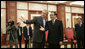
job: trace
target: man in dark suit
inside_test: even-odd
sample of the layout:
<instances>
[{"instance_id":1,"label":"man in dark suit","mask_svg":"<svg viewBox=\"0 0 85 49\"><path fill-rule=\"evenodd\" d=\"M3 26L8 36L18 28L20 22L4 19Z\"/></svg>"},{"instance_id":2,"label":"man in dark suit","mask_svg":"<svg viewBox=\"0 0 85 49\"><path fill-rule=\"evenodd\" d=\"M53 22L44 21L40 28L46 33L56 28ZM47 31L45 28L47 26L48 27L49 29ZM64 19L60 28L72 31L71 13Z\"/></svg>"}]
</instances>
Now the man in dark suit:
<instances>
[{"instance_id":1,"label":"man in dark suit","mask_svg":"<svg viewBox=\"0 0 85 49\"><path fill-rule=\"evenodd\" d=\"M46 30L48 30L48 37L47 41L49 45L48 44L48 48L60 48L61 43L62 45L63 37L63 26L62 21L56 19L57 14L54 12L53 11L50 15L51 21L48 21L46 24Z\"/></svg>"},{"instance_id":2,"label":"man in dark suit","mask_svg":"<svg viewBox=\"0 0 85 49\"><path fill-rule=\"evenodd\" d=\"M31 24L25 24L27 25L23 27L23 33L25 41L25 48L27 48L27 46L29 49L29 38L32 37L32 29L30 25ZM26 45L28 44L28 46Z\"/></svg>"},{"instance_id":3,"label":"man in dark suit","mask_svg":"<svg viewBox=\"0 0 85 49\"><path fill-rule=\"evenodd\" d=\"M44 48L45 35L45 30L44 32L45 28L44 30L45 27L46 19L45 19L47 15L47 11L45 10L43 11L42 12L42 16L34 17L34 19L32 20L27 20L26 22L22 20L24 23L29 24L34 24L34 28L33 37L33 48Z\"/></svg>"},{"instance_id":4,"label":"man in dark suit","mask_svg":"<svg viewBox=\"0 0 85 49\"><path fill-rule=\"evenodd\" d=\"M82 43L82 47L84 47L84 23L82 23L82 19L80 18L76 19L79 21L77 22L79 23L75 24L75 28L77 40L78 48L81 48L81 41Z\"/></svg>"},{"instance_id":5,"label":"man in dark suit","mask_svg":"<svg viewBox=\"0 0 85 49\"><path fill-rule=\"evenodd\" d=\"M17 28L18 38L19 44L19 48L21 48L21 44L22 38L22 27L20 26L20 22L17 23Z\"/></svg>"}]
</instances>

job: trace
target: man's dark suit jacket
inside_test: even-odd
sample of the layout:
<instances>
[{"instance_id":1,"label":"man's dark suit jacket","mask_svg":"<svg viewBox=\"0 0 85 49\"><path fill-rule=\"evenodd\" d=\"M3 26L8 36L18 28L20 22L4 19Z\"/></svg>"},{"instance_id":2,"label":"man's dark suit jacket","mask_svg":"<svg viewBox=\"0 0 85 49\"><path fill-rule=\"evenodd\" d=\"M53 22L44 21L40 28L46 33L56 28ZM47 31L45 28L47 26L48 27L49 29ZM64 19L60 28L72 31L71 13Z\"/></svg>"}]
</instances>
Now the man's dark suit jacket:
<instances>
[{"instance_id":1,"label":"man's dark suit jacket","mask_svg":"<svg viewBox=\"0 0 85 49\"><path fill-rule=\"evenodd\" d=\"M28 34L27 28L25 25L23 28L23 35L26 39ZM29 27L29 36L32 37L32 29L33 28Z\"/></svg>"},{"instance_id":2,"label":"man's dark suit jacket","mask_svg":"<svg viewBox=\"0 0 85 49\"><path fill-rule=\"evenodd\" d=\"M22 27L18 27L17 30L18 36L18 40L20 35L19 34L19 30L20 28L21 38L22 36Z\"/></svg>"},{"instance_id":3,"label":"man's dark suit jacket","mask_svg":"<svg viewBox=\"0 0 85 49\"><path fill-rule=\"evenodd\" d=\"M40 15L40 17L34 17L34 19L32 20L28 20L25 22L23 23L30 24L34 24L34 28L33 37L33 42L42 42L43 38L45 33L42 31L40 31L40 26L44 27L43 26L43 19Z\"/></svg>"},{"instance_id":4,"label":"man's dark suit jacket","mask_svg":"<svg viewBox=\"0 0 85 49\"><path fill-rule=\"evenodd\" d=\"M54 44L58 44L60 42L58 41L63 41L63 26L62 21L56 19L54 24L53 25L52 21L50 21L46 22L46 30L48 30L48 37L47 42Z\"/></svg>"},{"instance_id":5,"label":"man's dark suit jacket","mask_svg":"<svg viewBox=\"0 0 85 49\"><path fill-rule=\"evenodd\" d=\"M75 25L75 29L77 37L78 38L85 40L84 39L84 22L81 26L81 28L79 24L77 24Z\"/></svg>"}]
</instances>

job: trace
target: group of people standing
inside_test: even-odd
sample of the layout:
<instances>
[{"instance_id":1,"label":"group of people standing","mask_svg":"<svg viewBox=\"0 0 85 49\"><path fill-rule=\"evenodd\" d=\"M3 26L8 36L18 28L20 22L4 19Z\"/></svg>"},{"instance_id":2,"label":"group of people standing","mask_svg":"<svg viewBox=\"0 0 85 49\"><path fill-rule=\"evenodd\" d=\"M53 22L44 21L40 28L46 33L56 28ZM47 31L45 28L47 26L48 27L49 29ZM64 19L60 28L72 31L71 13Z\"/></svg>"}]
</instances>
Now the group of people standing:
<instances>
[{"instance_id":1,"label":"group of people standing","mask_svg":"<svg viewBox=\"0 0 85 49\"><path fill-rule=\"evenodd\" d=\"M61 20L56 19L57 15L55 12L52 12L50 15L51 20L49 21L46 20L46 15L47 17L48 13L45 9L43 12L42 10L42 13L40 17L34 17L34 19L30 20L25 20L23 17L19 19L21 20L21 21L27 25L23 27L24 28L20 27L20 23L17 23L18 26L16 27L13 25L9 25L7 28L8 34L10 31L11 36L10 34L10 40L11 38L10 43L10 47L12 47L12 41L15 41L16 47L17 49L18 46L17 45L19 40L20 46L21 47L22 33L23 31L23 34L25 42L25 48L29 47L29 38L32 38L33 48L44 48L46 40L45 42L45 32L48 31L48 39L47 40L48 44L48 48L60 48L60 45L62 45L63 39L63 24ZM79 29L81 33L81 30L83 34L84 33L83 30L84 32L83 28L84 30L83 25L84 26L82 23L83 26L81 27L80 27L77 25L76 24L75 31L78 32L79 32ZM34 29L32 33L32 29L30 25L30 24L34 24ZM14 37L12 37L13 34ZM18 35L18 39L17 37ZM27 45L28 43L28 47Z\"/></svg>"},{"instance_id":2,"label":"group of people standing","mask_svg":"<svg viewBox=\"0 0 85 49\"><path fill-rule=\"evenodd\" d=\"M19 44L19 48L21 48L22 38L22 36L24 36L25 44L25 48L29 47L29 41L30 39L28 38L32 38L32 26L31 28L30 24L25 24L27 25L23 27L19 26L21 25L19 21L17 24L17 26L14 25L14 21L13 20L9 20L8 22L7 31L7 41L6 39L7 43L6 42L7 46L9 42L10 44L10 48L14 47L13 46L13 43L15 43L15 47L18 48L18 44ZM28 33L28 31L29 31L29 32ZM28 46L27 47L27 45L28 45Z\"/></svg>"}]
</instances>

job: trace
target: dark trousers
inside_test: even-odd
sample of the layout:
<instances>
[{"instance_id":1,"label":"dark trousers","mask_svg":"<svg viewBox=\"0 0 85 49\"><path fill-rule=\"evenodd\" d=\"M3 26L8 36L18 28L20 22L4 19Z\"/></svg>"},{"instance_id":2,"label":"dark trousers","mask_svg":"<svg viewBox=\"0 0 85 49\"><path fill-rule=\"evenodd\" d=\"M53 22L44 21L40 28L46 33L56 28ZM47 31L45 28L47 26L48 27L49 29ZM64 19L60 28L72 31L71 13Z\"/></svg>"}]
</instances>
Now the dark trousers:
<instances>
[{"instance_id":1,"label":"dark trousers","mask_svg":"<svg viewBox=\"0 0 85 49\"><path fill-rule=\"evenodd\" d=\"M78 48L80 48L84 47L84 38L79 36L79 38L77 35L78 39L77 37L77 42Z\"/></svg>"},{"instance_id":2,"label":"dark trousers","mask_svg":"<svg viewBox=\"0 0 85 49\"><path fill-rule=\"evenodd\" d=\"M59 43L55 44L51 43L49 43L48 48L60 48L60 47Z\"/></svg>"},{"instance_id":3,"label":"dark trousers","mask_svg":"<svg viewBox=\"0 0 85 49\"><path fill-rule=\"evenodd\" d=\"M84 42L84 38L82 41L83 48L85 48Z\"/></svg>"},{"instance_id":4,"label":"dark trousers","mask_svg":"<svg viewBox=\"0 0 85 49\"><path fill-rule=\"evenodd\" d=\"M77 40L78 48L81 48L81 41L79 40Z\"/></svg>"},{"instance_id":5,"label":"dark trousers","mask_svg":"<svg viewBox=\"0 0 85 49\"><path fill-rule=\"evenodd\" d=\"M27 46L29 49L29 37L28 35L25 41L25 48L27 48ZM28 46L26 45L28 44Z\"/></svg>"},{"instance_id":6,"label":"dark trousers","mask_svg":"<svg viewBox=\"0 0 85 49\"><path fill-rule=\"evenodd\" d=\"M40 42L33 42L33 48L42 48L42 43Z\"/></svg>"},{"instance_id":7,"label":"dark trousers","mask_svg":"<svg viewBox=\"0 0 85 49\"><path fill-rule=\"evenodd\" d=\"M42 42L33 42L33 48L44 48L44 43Z\"/></svg>"},{"instance_id":8,"label":"dark trousers","mask_svg":"<svg viewBox=\"0 0 85 49\"><path fill-rule=\"evenodd\" d=\"M21 48L21 46L22 36L19 36L18 40L19 42L19 48Z\"/></svg>"},{"instance_id":9,"label":"dark trousers","mask_svg":"<svg viewBox=\"0 0 85 49\"><path fill-rule=\"evenodd\" d=\"M44 48L45 44L45 34L44 34L41 44L42 44L42 48Z\"/></svg>"},{"instance_id":10,"label":"dark trousers","mask_svg":"<svg viewBox=\"0 0 85 49\"><path fill-rule=\"evenodd\" d=\"M45 42L45 36L44 34L42 41L43 42L33 42L33 48L44 48Z\"/></svg>"}]
</instances>

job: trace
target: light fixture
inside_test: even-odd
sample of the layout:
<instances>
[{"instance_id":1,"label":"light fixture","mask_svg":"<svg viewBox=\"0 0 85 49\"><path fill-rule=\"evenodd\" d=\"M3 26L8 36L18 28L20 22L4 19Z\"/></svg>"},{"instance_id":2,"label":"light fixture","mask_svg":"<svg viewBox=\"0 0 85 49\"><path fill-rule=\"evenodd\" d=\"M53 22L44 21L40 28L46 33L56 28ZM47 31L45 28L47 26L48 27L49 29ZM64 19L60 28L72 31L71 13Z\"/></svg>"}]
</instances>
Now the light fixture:
<instances>
[{"instance_id":1,"label":"light fixture","mask_svg":"<svg viewBox=\"0 0 85 49\"><path fill-rule=\"evenodd\" d=\"M46 1L49 2L53 2L51 1Z\"/></svg>"},{"instance_id":2,"label":"light fixture","mask_svg":"<svg viewBox=\"0 0 85 49\"><path fill-rule=\"evenodd\" d=\"M39 2L44 2L42 1L41 1Z\"/></svg>"},{"instance_id":3,"label":"light fixture","mask_svg":"<svg viewBox=\"0 0 85 49\"><path fill-rule=\"evenodd\" d=\"M63 3L68 1L58 1L56 2Z\"/></svg>"},{"instance_id":4,"label":"light fixture","mask_svg":"<svg viewBox=\"0 0 85 49\"><path fill-rule=\"evenodd\" d=\"M76 1L71 3L69 4L71 5L84 5L84 1Z\"/></svg>"}]
</instances>

